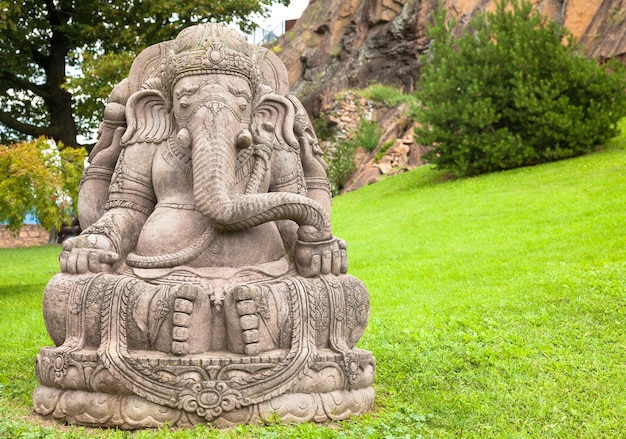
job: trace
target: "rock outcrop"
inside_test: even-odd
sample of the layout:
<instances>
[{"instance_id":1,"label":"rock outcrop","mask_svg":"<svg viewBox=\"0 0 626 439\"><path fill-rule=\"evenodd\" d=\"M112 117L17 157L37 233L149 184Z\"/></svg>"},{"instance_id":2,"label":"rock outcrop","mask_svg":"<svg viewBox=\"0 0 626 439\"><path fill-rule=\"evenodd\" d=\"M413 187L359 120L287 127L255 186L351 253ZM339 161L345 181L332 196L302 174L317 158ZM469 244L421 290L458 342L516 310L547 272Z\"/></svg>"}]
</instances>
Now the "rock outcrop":
<instances>
[{"instance_id":1,"label":"rock outcrop","mask_svg":"<svg viewBox=\"0 0 626 439\"><path fill-rule=\"evenodd\" d=\"M601 3L593 15L588 23L585 32L581 35L580 43L585 49L588 55L601 61L612 58L616 58L624 62L626 61L626 0L605 0L601 2L597 1L588 3ZM585 4L585 1L579 0L578 3Z\"/></svg>"},{"instance_id":2,"label":"rock outcrop","mask_svg":"<svg viewBox=\"0 0 626 439\"><path fill-rule=\"evenodd\" d=\"M347 192L378 181L381 177L404 172L424 164L422 156L426 149L414 143L413 134L416 123L406 115L408 111L406 104L402 104L397 107L390 108L375 101L358 97L351 91L346 91L338 94L331 104L322 110L322 114L327 126L333 133L332 140L322 140L320 144L323 150L332 158L337 143L349 139L356 147L354 158L355 167L351 177L341 184L340 192ZM364 120L368 122L373 121L379 126L377 144L376 148L370 151L358 143L358 132Z\"/></svg>"},{"instance_id":3,"label":"rock outcrop","mask_svg":"<svg viewBox=\"0 0 626 439\"><path fill-rule=\"evenodd\" d=\"M374 82L397 85L408 91L414 88L419 68L418 55L428 48L428 40L418 22L423 22L427 17L420 17L424 11L420 2L415 0L404 2L397 0L312 0L300 19L291 31L282 36L275 45L275 51L287 66L292 91L299 96L311 115L317 117L323 106L331 102L335 93L350 87L359 88Z\"/></svg>"},{"instance_id":4,"label":"rock outcrop","mask_svg":"<svg viewBox=\"0 0 626 439\"><path fill-rule=\"evenodd\" d=\"M406 92L413 91L419 76L420 62L418 58L428 50L429 39L426 35L426 28L433 13L439 6L440 0L312 0L294 27L274 44L273 49L287 66L292 91L300 98L311 117L323 119L334 131L335 141L353 137L362 116L354 115L355 97L342 92L347 89L364 88L374 83L395 86ZM610 58L616 58L626 61L626 0L530 0L540 12L568 29L590 57L602 62ZM421 164L423 148L413 142L414 121L407 119L403 107L391 111L362 100L356 103L366 110L366 118L380 123L382 130L380 142L374 151L356 148L356 171L344 187L344 191L354 189L377 180L382 176L404 171ZM474 13L494 10L497 0L441 0L441 5L459 22L459 28L468 22ZM322 147L333 149L333 141L322 142Z\"/></svg>"},{"instance_id":5,"label":"rock outcrop","mask_svg":"<svg viewBox=\"0 0 626 439\"><path fill-rule=\"evenodd\" d=\"M414 89L419 73L419 56L427 50L429 41L426 35L426 27L433 11L439 7L439 0L312 0L294 27L275 43L274 50L287 66L291 86L312 116L317 117L323 107L332 101L336 93L347 88L362 88L374 82L398 86L407 91ZM568 28L590 56L603 60L613 57L623 59L626 55L626 0L531 0L535 7L548 17ZM477 11L493 10L496 0L443 0L442 6L463 25Z\"/></svg>"}]
</instances>

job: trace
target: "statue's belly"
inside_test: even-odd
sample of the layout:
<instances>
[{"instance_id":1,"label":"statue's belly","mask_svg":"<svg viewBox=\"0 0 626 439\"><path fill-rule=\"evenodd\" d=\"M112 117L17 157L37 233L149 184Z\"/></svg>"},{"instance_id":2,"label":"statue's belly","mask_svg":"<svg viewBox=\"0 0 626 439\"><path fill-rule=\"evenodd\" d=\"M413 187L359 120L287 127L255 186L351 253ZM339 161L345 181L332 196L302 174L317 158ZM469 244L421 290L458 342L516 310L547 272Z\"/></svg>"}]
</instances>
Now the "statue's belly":
<instances>
[{"instance_id":1,"label":"statue's belly","mask_svg":"<svg viewBox=\"0 0 626 439\"><path fill-rule=\"evenodd\" d=\"M206 266L228 266L232 267L256 264L278 260L286 253L276 226L273 222L238 232L221 232L213 229L203 251L186 265L201 267ZM136 254L142 256L158 256L170 254L189 248L197 241L210 226L204 217L196 211L157 206L144 225L136 247Z\"/></svg>"},{"instance_id":2,"label":"statue's belly","mask_svg":"<svg viewBox=\"0 0 626 439\"><path fill-rule=\"evenodd\" d=\"M144 225L138 240L136 251L137 255L148 256L160 255L172 253L188 247L200 236L207 227L207 222L199 212L192 210L157 206Z\"/></svg>"}]
</instances>

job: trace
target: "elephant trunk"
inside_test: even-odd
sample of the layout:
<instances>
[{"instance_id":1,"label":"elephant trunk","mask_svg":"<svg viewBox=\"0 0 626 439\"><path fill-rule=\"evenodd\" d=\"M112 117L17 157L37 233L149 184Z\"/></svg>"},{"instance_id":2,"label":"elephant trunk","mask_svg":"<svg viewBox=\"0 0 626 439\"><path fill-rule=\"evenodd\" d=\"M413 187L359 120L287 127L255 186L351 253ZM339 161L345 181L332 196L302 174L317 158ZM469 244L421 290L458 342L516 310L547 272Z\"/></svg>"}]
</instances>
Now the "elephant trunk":
<instances>
[{"instance_id":1,"label":"elephant trunk","mask_svg":"<svg viewBox=\"0 0 626 439\"><path fill-rule=\"evenodd\" d=\"M216 229L224 231L241 231L267 222L279 220L291 220L311 231L301 235L301 239L315 241L328 239L332 236L329 213L318 203L311 199L297 194L282 192L251 194L238 194L235 190L235 178L237 151L236 133L226 134L223 128L229 126L240 126L239 122L221 116L229 111L216 113L209 108L204 108L205 115L199 118L199 123L195 123L191 126L194 197L197 208Z\"/></svg>"}]
</instances>

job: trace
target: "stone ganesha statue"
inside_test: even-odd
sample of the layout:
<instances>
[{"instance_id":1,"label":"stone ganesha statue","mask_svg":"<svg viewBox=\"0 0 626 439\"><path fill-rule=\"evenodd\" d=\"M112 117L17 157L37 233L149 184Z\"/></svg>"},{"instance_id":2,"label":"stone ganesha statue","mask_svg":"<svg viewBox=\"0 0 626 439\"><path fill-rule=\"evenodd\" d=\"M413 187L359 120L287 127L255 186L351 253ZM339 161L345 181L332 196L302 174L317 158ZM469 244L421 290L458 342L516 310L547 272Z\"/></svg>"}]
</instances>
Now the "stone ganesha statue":
<instances>
[{"instance_id":1,"label":"stone ganesha statue","mask_svg":"<svg viewBox=\"0 0 626 439\"><path fill-rule=\"evenodd\" d=\"M375 362L371 353L354 347L366 328L370 309L367 290L358 279L347 274L346 244L332 235L330 216L330 188L315 134L300 101L288 93L286 70L277 57L264 48L248 44L238 32L218 24L200 24L183 30L176 39L147 48L135 59L128 76L113 90L78 194L82 235L64 242L60 258L61 272L48 283L43 300L45 324L55 347L42 348L37 358L36 372L40 385L33 396L36 413L73 423L128 429L209 422L222 426L261 421L277 415L284 421L328 421L363 413L372 408Z\"/></svg>"}]
</instances>

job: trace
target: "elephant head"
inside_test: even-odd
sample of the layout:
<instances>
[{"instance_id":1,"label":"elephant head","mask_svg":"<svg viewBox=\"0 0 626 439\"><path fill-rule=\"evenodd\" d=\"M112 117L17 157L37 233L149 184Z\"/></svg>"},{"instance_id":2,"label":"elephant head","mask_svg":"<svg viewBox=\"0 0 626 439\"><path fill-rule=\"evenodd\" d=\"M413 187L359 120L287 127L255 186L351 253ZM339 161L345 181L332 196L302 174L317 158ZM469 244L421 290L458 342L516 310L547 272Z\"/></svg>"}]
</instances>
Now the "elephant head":
<instances>
[{"instance_id":1,"label":"elephant head","mask_svg":"<svg viewBox=\"0 0 626 439\"><path fill-rule=\"evenodd\" d=\"M126 110L128 128L122 139L122 146L138 142L161 142L172 135L180 147L191 148L193 175L193 190L196 207L214 228L223 231L240 231L271 221L287 219L299 223L299 238L304 241L322 241L332 238L329 212L316 201L298 194L282 192L264 193L262 187L274 147L298 148L298 141L294 133L295 106L291 100L276 93L264 78L262 60L268 56L267 50L240 41L225 28L202 24L181 35L172 44L172 51L165 62L162 75L147 82L142 89L129 98ZM253 165L245 191L236 188L236 181L242 156L253 157Z\"/></svg>"}]
</instances>

